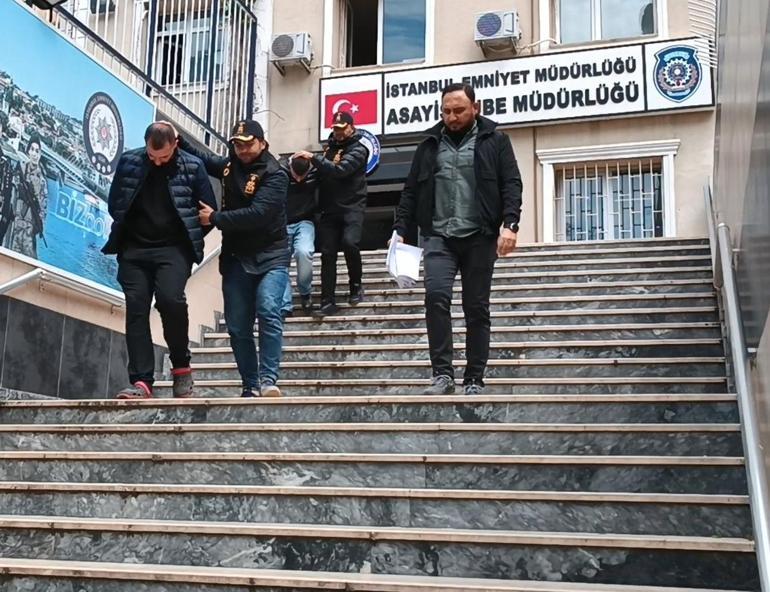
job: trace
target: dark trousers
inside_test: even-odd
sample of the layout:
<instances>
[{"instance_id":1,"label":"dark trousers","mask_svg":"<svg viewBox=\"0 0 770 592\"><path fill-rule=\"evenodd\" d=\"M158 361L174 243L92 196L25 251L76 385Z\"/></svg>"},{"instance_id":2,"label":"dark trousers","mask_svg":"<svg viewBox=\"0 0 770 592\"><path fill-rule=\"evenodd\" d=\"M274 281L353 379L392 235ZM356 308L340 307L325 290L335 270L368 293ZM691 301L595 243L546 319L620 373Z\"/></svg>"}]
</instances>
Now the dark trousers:
<instances>
[{"instance_id":1,"label":"dark trousers","mask_svg":"<svg viewBox=\"0 0 770 592\"><path fill-rule=\"evenodd\" d=\"M321 274L322 292L321 296L322 304L335 301L335 295L337 276L336 270L337 256L340 249L344 252L349 276L349 286L360 285L362 278L362 263L359 245L361 239L364 216L364 211L351 211L343 213L326 213L321 216L317 231L321 254Z\"/></svg>"},{"instance_id":2,"label":"dark trousers","mask_svg":"<svg viewBox=\"0 0 770 592\"><path fill-rule=\"evenodd\" d=\"M444 375L454 377L453 360L453 336L451 316L451 304L453 287L456 275L460 270L462 285L462 303L466 326L466 352L467 364L464 376L464 383L474 381L482 383L489 354L490 326L489 303L493 270L496 259L497 237L477 234L467 238L445 238L438 236L426 237L423 242L424 258L426 319L433 376Z\"/></svg>"},{"instance_id":3,"label":"dark trousers","mask_svg":"<svg viewBox=\"0 0 770 592\"><path fill-rule=\"evenodd\" d=\"M151 303L154 294L156 301L155 306L161 317L165 341L169 349L171 363L174 368L184 368L190 366L190 356L188 336L188 308L184 291L191 272L193 259L189 249L185 246L150 248L129 248L122 252L118 259L118 280L125 294L126 306L126 339L128 355L128 370L130 382L143 381L151 385L154 379L155 359L149 319Z\"/></svg>"}]
</instances>

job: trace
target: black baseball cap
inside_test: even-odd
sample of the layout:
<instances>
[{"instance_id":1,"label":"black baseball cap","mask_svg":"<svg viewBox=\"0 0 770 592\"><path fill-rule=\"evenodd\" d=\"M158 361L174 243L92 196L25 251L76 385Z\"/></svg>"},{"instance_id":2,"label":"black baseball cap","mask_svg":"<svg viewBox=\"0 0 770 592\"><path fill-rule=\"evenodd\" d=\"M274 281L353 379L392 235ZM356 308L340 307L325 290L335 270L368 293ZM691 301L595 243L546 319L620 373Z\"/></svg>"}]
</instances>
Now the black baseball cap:
<instances>
[{"instance_id":1,"label":"black baseball cap","mask_svg":"<svg viewBox=\"0 0 770 592\"><path fill-rule=\"evenodd\" d=\"M338 111L333 118L333 127L338 128L343 128L349 125L353 125L354 121L353 117L350 112L346 111Z\"/></svg>"},{"instance_id":2,"label":"black baseball cap","mask_svg":"<svg viewBox=\"0 0 770 592\"><path fill-rule=\"evenodd\" d=\"M256 120L242 120L234 125L230 138L230 142L235 140L245 142L249 142L256 139L259 140L264 140L264 131L261 125Z\"/></svg>"}]
</instances>

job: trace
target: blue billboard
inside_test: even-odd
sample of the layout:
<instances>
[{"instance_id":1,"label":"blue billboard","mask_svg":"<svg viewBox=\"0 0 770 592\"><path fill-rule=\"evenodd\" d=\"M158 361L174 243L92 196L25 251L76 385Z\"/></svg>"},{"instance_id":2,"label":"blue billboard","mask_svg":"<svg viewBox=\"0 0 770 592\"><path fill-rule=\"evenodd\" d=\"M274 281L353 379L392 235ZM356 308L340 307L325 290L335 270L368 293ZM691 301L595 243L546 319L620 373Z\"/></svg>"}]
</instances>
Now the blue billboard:
<instances>
[{"instance_id":1,"label":"blue billboard","mask_svg":"<svg viewBox=\"0 0 770 592\"><path fill-rule=\"evenodd\" d=\"M100 254L111 224L106 201L115 165L124 150L144 145L144 129L154 120L155 108L149 100L122 81L18 2L3 0L0 4L0 245L6 249L103 285L117 289L115 260Z\"/></svg>"}]
</instances>

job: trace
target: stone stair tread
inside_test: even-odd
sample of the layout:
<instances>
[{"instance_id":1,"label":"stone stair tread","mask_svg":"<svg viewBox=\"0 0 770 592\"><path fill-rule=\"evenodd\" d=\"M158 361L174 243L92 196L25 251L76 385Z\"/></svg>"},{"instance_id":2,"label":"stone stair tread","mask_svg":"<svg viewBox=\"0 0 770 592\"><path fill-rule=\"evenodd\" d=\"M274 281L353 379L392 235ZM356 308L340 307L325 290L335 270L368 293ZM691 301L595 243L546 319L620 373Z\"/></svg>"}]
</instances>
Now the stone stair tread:
<instances>
[{"instance_id":1,"label":"stone stair tread","mask_svg":"<svg viewBox=\"0 0 770 592\"><path fill-rule=\"evenodd\" d=\"M691 384L710 384L726 382L726 376L690 377L678 377L631 377L545 378L485 378L485 384L510 386L521 385L532 385L595 384L666 384L670 383ZM372 387L391 386L426 386L430 384L430 378L368 378L346 379L280 379L278 384L281 388L292 387L364 386ZM196 379L195 383L196 387L239 387L243 384L240 379ZM155 381L154 385L157 389L171 387L171 381Z\"/></svg>"},{"instance_id":2,"label":"stone stair tread","mask_svg":"<svg viewBox=\"0 0 770 592\"><path fill-rule=\"evenodd\" d=\"M452 405L473 403L478 404L585 403L632 403L636 404L668 402L737 402L737 396L733 393L651 393L647 394L486 394L474 395L471 402L464 394L444 395L362 395L358 394L327 396L292 396L288 397L244 399L239 397L201 397L183 399L159 398L137 400L95 399L74 400L58 399L38 399L0 400L0 408L61 409L98 409L113 408L118 409L156 407L160 408L230 406L251 406L255 405L288 406L305 404L320 405L348 405L409 404L439 404Z\"/></svg>"},{"instance_id":3,"label":"stone stair tread","mask_svg":"<svg viewBox=\"0 0 770 592\"><path fill-rule=\"evenodd\" d=\"M0 558L0 572L5 574L90 579L112 579L124 581L179 583L258 587L277 587L311 589L342 590L349 592L581 592L718 592L714 589L618 585L614 584L574 583L467 578L299 571L293 570L262 570L235 568L183 566L156 564L140 564Z\"/></svg>"},{"instance_id":4,"label":"stone stair tread","mask_svg":"<svg viewBox=\"0 0 770 592\"><path fill-rule=\"evenodd\" d=\"M520 311L493 311L489 313L492 319L502 318L561 317L582 316L617 316L655 314L693 314L712 313L717 311L717 305L712 306L658 307L655 308L579 309L530 310ZM424 313L373 315L332 315L320 319L310 316L288 317L284 322L290 324L312 321L320 324L325 323L356 322L423 321L425 317ZM450 315L455 319L464 319L463 313L454 312Z\"/></svg>"},{"instance_id":5,"label":"stone stair tread","mask_svg":"<svg viewBox=\"0 0 770 592\"><path fill-rule=\"evenodd\" d=\"M0 515L0 528L67 530L80 530L136 533L140 532L270 537L332 538L336 539L380 541L424 541L434 543L449 543L566 546L677 550L750 553L754 551L754 543L750 539L731 537L709 537L669 535L605 534L586 532L554 532L424 528L412 527L380 527L345 525L272 523L258 523L130 519L72 518L57 516Z\"/></svg>"},{"instance_id":6,"label":"stone stair tread","mask_svg":"<svg viewBox=\"0 0 770 592\"><path fill-rule=\"evenodd\" d=\"M0 424L0 433L137 433L264 432L414 432L427 433L450 432L529 432L537 433L556 432L579 433L731 433L740 431L740 424L730 423L700 423L696 424L678 423L464 423L371 422L301 423L297 422L283 423L208 423L184 424L159 423L145 424L136 423L86 424Z\"/></svg>"},{"instance_id":7,"label":"stone stair tread","mask_svg":"<svg viewBox=\"0 0 770 592\"><path fill-rule=\"evenodd\" d=\"M649 358L560 358L510 359L499 358L491 359L487 362L487 366L580 366L593 365L598 366L619 365L686 364L723 364L725 360L724 356L705 356L703 357L671 357ZM344 368L353 367L362 368L391 367L395 366L406 367L430 367L430 360L378 360L356 361L320 361L294 361L281 363L281 368ZM236 362L213 362L211 363L192 363L191 368L201 370L232 369L236 368ZM454 366L466 366L466 360L454 360Z\"/></svg>"},{"instance_id":8,"label":"stone stair tread","mask_svg":"<svg viewBox=\"0 0 770 592\"><path fill-rule=\"evenodd\" d=\"M370 487L230 485L226 486L205 484L122 483L66 482L0 481L0 492L20 491L35 492L72 492L136 494L150 493L163 494L201 494L205 495L220 494L257 496L362 497L419 499L521 501L547 501L570 502L699 505L722 505L732 506L749 504L749 496L743 495L613 492L569 491L442 489L429 489Z\"/></svg>"},{"instance_id":9,"label":"stone stair tread","mask_svg":"<svg viewBox=\"0 0 770 592\"><path fill-rule=\"evenodd\" d=\"M292 452L180 452L92 451L36 451L0 451L0 460L101 460L134 461L147 460L155 462L177 461L183 462L219 461L232 462L236 461L259 462L273 461L288 462L311 462L354 463L358 462L381 463L460 464L551 465L601 465L624 466L634 465L645 466L743 466L745 458L732 456L653 456L631 455L496 455L474 454L342 453Z\"/></svg>"},{"instance_id":10,"label":"stone stair tread","mask_svg":"<svg viewBox=\"0 0 770 592\"><path fill-rule=\"evenodd\" d=\"M654 322L638 323L577 324L561 325L531 325L491 326L491 333L504 332L552 332L575 331L596 331L611 330L615 331L648 330L719 328L720 322L702 321L693 322L657 323ZM304 337L309 336L350 336L383 335L418 334L425 335L426 331L424 327L389 329L377 328L373 329L305 330L291 330L291 327L285 327L284 336ZM229 334L225 332L209 332L204 334L204 339L218 339L229 338ZM466 333L466 326L453 327L453 333ZM336 317L326 317L330 319Z\"/></svg>"},{"instance_id":11,"label":"stone stair tread","mask_svg":"<svg viewBox=\"0 0 770 592\"><path fill-rule=\"evenodd\" d=\"M568 341L542 341L490 342L490 349L546 348L605 347L636 346L677 346L718 345L722 343L721 338L668 339L656 339L578 340ZM386 344L318 345L311 344L299 346L283 346L283 352L341 352L423 350L427 349L427 343L390 343ZM217 347L193 347L189 349L193 355L212 354L232 354L232 348L224 346ZM453 345L455 350L465 350L465 343L457 342Z\"/></svg>"}]
</instances>

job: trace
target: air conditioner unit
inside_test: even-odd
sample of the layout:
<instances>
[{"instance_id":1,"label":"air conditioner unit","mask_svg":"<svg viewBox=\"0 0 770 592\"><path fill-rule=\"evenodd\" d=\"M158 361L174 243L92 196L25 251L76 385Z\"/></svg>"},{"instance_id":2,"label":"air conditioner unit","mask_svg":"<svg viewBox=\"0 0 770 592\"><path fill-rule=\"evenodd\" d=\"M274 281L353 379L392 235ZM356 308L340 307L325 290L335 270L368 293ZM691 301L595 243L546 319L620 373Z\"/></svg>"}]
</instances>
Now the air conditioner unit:
<instances>
[{"instance_id":1,"label":"air conditioner unit","mask_svg":"<svg viewBox=\"0 0 770 592\"><path fill-rule=\"evenodd\" d=\"M269 59L283 75L286 66L295 65L299 65L305 68L308 73L310 72L310 64L313 58L312 45L311 37L309 33L293 33L289 34L278 34L273 36L271 43Z\"/></svg>"},{"instance_id":2,"label":"air conditioner unit","mask_svg":"<svg viewBox=\"0 0 770 592\"><path fill-rule=\"evenodd\" d=\"M492 11L476 15L474 37L475 42L479 45L486 56L488 50L498 53L505 51L516 53L517 42L521 39L521 32L518 13L514 11Z\"/></svg>"}]
</instances>

